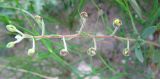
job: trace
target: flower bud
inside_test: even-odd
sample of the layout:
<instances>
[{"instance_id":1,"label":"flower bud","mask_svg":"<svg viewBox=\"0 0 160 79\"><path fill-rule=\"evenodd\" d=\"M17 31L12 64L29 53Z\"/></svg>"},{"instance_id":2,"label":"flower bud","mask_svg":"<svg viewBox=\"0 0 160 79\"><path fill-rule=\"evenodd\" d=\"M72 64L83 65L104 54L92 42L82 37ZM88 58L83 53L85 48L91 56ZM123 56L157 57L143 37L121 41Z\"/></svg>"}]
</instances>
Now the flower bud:
<instances>
[{"instance_id":1,"label":"flower bud","mask_svg":"<svg viewBox=\"0 0 160 79\"><path fill-rule=\"evenodd\" d=\"M129 49L127 48L126 47L123 51L123 55L125 56L129 56Z\"/></svg>"},{"instance_id":2,"label":"flower bud","mask_svg":"<svg viewBox=\"0 0 160 79\"><path fill-rule=\"evenodd\" d=\"M91 56L97 55L96 54L96 49L92 47L88 49L87 54Z\"/></svg>"},{"instance_id":3,"label":"flower bud","mask_svg":"<svg viewBox=\"0 0 160 79\"><path fill-rule=\"evenodd\" d=\"M15 46L15 42L9 42L6 46L7 48L11 48Z\"/></svg>"},{"instance_id":4,"label":"flower bud","mask_svg":"<svg viewBox=\"0 0 160 79\"><path fill-rule=\"evenodd\" d=\"M35 53L35 50L31 48L31 49L28 50L28 55L31 56Z\"/></svg>"},{"instance_id":5,"label":"flower bud","mask_svg":"<svg viewBox=\"0 0 160 79\"><path fill-rule=\"evenodd\" d=\"M113 25L115 27L120 27L122 25L122 21L120 19L116 18L115 20L114 18Z\"/></svg>"},{"instance_id":6,"label":"flower bud","mask_svg":"<svg viewBox=\"0 0 160 79\"><path fill-rule=\"evenodd\" d=\"M66 49L62 49L60 52L61 57L62 56L65 56L69 54L69 53Z\"/></svg>"},{"instance_id":7,"label":"flower bud","mask_svg":"<svg viewBox=\"0 0 160 79\"><path fill-rule=\"evenodd\" d=\"M15 26L13 25L7 25L6 27L8 31L12 32L16 32L17 30Z\"/></svg>"}]
</instances>

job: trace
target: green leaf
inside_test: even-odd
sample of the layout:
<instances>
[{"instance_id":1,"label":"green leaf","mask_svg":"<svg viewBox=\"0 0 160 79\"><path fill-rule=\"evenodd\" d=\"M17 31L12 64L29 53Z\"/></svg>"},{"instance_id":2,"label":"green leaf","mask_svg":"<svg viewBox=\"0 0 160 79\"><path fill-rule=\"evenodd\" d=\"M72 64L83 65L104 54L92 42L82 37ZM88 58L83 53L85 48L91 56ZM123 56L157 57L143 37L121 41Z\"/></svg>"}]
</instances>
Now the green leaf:
<instances>
[{"instance_id":1,"label":"green leaf","mask_svg":"<svg viewBox=\"0 0 160 79\"><path fill-rule=\"evenodd\" d=\"M146 39L147 37L155 32L157 28L156 26L153 26L149 27L145 29L144 30L142 34L141 35L143 39Z\"/></svg>"},{"instance_id":2,"label":"green leaf","mask_svg":"<svg viewBox=\"0 0 160 79\"><path fill-rule=\"evenodd\" d=\"M152 57L152 61L155 63L160 63L160 55L159 50L152 49L153 56Z\"/></svg>"},{"instance_id":3,"label":"green leaf","mask_svg":"<svg viewBox=\"0 0 160 79\"><path fill-rule=\"evenodd\" d=\"M136 47L135 48L135 54L138 60L142 63L143 63L144 59L142 52L139 46L138 46Z\"/></svg>"},{"instance_id":4,"label":"green leaf","mask_svg":"<svg viewBox=\"0 0 160 79\"><path fill-rule=\"evenodd\" d=\"M42 0L33 0L35 4L34 7L36 13L39 14L40 14L42 9L43 9L44 1Z\"/></svg>"},{"instance_id":5,"label":"green leaf","mask_svg":"<svg viewBox=\"0 0 160 79\"><path fill-rule=\"evenodd\" d=\"M48 52L39 52L37 53L38 59L42 59L41 60L49 58L51 54Z\"/></svg>"},{"instance_id":6,"label":"green leaf","mask_svg":"<svg viewBox=\"0 0 160 79\"><path fill-rule=\"evenodd\" d=\"M115 76L113 76L109 79L120 79L124 77L124 76L128 74L122 72L120 73L115 74Z\"/></svg>"},{"instance_id":7,"label":"green leaf","mask_svg":"<svg viewBox=\"0 0 160 79\"><path fill-rule=\"evenodd\" d=\"M132 7L141 19L142 19L142 11L139 5L136 0L129 0L130 3Z\"/></svg>"},{"instance_id":8,"label":"green leaf","mask_svg":"<svg viewBox=\"0 0 160 79\"><path fill-rule=\"evenodd\" d=\"M126 6L123 2L122 0L115 0L118 5L123 9L121 10L127 11L127 7Z\"/></svg>"}]
</instances>

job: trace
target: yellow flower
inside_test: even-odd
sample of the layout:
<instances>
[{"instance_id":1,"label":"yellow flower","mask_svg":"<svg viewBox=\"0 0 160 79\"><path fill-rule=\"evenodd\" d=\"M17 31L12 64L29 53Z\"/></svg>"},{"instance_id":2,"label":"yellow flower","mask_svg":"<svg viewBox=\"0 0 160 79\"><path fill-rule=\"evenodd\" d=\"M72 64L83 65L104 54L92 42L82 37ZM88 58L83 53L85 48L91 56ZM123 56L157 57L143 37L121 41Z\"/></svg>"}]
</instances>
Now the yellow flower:
<instances>
[{"instance_id":1,"label":"yellow flower","mask_svg":"<svg viewBox=\"0 0 160 79\"><path fill-rule=\"evenodd\" d=\"M122 21L118 18L115 18L113 21L113 26L116 27L120 27L122 25Z\"/></svg>"}]
</instances>

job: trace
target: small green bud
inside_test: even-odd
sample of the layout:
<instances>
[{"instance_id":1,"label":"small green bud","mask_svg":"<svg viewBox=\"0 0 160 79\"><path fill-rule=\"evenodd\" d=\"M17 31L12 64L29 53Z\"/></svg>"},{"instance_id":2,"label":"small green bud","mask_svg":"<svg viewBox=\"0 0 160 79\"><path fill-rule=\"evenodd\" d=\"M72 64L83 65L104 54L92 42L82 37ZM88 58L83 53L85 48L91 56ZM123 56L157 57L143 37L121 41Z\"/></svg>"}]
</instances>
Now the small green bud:
<instances>
[{"instance_id":1,"label":"small green bud","mask_svg":"<svg viewBox=\"0 0 160 79\"><path fill-rule=\"evenodd\" d=\"M62 49L60 52L61 57L62 56L65 56L69 54L69 53L66 49Z\"/></svg>"},{"instance_id":2,"label":"small green bud","mask_svg":"<svg viewBox=\"0 0 160 79\"><path fill-rule=\"evenodd\" d=\"M88 49L87 54L91 56L97 55L96 54L96 49L92 47Z\"/></svg>"},{"instance_id":3,"label":"small green bud","mask_svg":"<svg viewBox=\"0 0 160 79\"><path fill-rule=\"evenodd\" d=\"M15 46L15 42L9 42L6 46L7 48L11 48Z\"/></svg>"},{"instance_id":4,"label":"small green bud","mask_svg":"<svg viewBox=\"0 0 160 79\"><path fill-rule=\"evenodd\" d=\"M28 50L28 55L31 56L35 53L35 50L32 48Z\"/></svg>"},{"instance_id":5,"label":"small green bud","mask_svg":"<svg viewBox=\"0 0 160 79\"><path fill-rule=\"evenodd\" d=\"M15 26L13 25L7 25L6 27L8 31L12 32L16 32L17 30Z\"/></svg>"}]
</instances>

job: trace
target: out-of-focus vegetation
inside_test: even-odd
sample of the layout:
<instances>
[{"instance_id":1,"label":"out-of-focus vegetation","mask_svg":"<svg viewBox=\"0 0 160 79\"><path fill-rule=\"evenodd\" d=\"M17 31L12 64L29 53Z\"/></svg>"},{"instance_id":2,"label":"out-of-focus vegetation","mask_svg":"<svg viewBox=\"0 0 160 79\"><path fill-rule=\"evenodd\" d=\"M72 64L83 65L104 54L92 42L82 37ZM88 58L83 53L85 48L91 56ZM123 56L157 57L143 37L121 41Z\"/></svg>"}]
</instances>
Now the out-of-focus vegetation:
<instances>
[{"instance_id":1,"label":"out-of-focus vegetation","mask_svg":"<svg viewBox=\"0 0 160 79\"><path fill-rule=\"evenodd\" d=\"M0 78L5 79L45 79L43 78L52 79L90 79L160 79L160 50L158 45L160 45L160 0L0 0ZM115 35L120 37L127 38L131 38L136 40L130 44L129 56L124 56L122 53L126 46L127 41L123 40L117 40L113 38L100 39L96 39L97 43L97 50L95 56L89 56L86 52L88 48L92 47L93 45L92 39L86 38L76 38L71 40L66 39L68 50L70 54L64 57L59 54L59 52L63 47L63 41L57 38L53 39L44 38L36 41L36 53L32 56L27 56L27 50L32 46L31 40L25 39L21 42L17 44L14 48L6 49L6 44L14 39L15 33L8 32L6 29L6 25L11 24L16 26L16 28L20 30L24 33L31 34L29 35L37 36L41 34L41 29L35 21L34 18L37 14L43 18L45 25L45 34L48 35L52 34L55 35L65 35L76 34L79 29L81 25L80 18L81 20L80 13L84 11L88 13L88 17L82 34L105 35L109 35L113 32L114 28L112 22L114 18L120 18L122 21L122 26L118 30ZM146 41L152 42L146 44Z\"/></svg>"}]
</instances>

